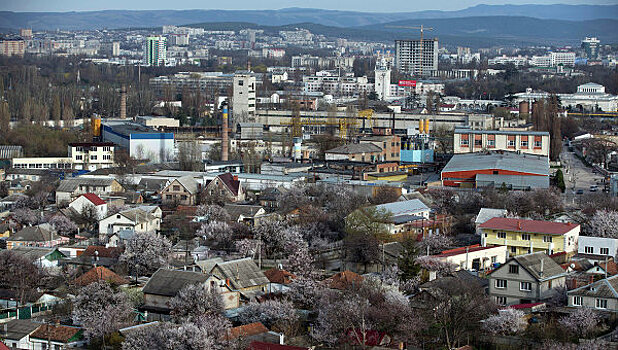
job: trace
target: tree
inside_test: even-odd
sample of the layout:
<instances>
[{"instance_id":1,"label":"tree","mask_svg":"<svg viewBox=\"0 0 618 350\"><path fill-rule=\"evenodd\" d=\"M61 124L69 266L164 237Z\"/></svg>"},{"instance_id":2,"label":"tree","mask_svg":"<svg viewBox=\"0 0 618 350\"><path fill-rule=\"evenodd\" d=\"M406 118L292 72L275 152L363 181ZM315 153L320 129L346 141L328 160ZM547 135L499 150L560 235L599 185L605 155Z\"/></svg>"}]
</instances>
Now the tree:
<instances>
[{"instance_id":1,"label":"tree","mask_svg":"<svg viewBox=\"0 0 618 350\"><path fill-rule=\"evenodd\" d=\"M207 240L214 242L217 246L224 247L230 246L233 242L233 231L230 225L225 222L215 221L210 221L210 222L202 224L196 233L196 235L202 237Z\"/></svg>"},{"instance_id":2,"label":"tree","mask_svg":"<svg viewBox=\"0 0 618 350\"><path fill-rule=\"evenodd\" d=\"M27 300L31 293L35 291L40 282L41 272L34 262L25 257L10 250L0 251L0 288L7 289L15 292L18 304L24 304Z\"/></svg>"},{"instance_id":3,"label":"tree","mask_svg":"<svg viewBox=\"0 0 618 350\"><path fill-rule=\"evenodd\" d=\"M406 238L401 243L403 248L402 252L398 260L398 264L399 276L400 280L404 282L414 280L416 280L420 272L421 267L416 261L418 254L417 248L414 240L410 238Z\"/></svg>"},{"instance_id":4,"label":"tree","mask_svg":"<svg viewBox=\"0 0 618 350\"><path fill-rule=\"evenodd\" d=\"M295 335L298 329L299 323L299 318L292 304L289 300L267 300L261 303L251 303L245 306L239 315L239 319L242 324L261 322L269 328L285 334L289 337Z\"/></svg>"},{"instance_id":5,"label":"tree","mask_svg":"<svg viewBox=\"0 0 618 350\"><path fill-rule=\"evenodd\" d=\"M434 130L433 135L434 136L438 146L438 152L444 154L448 154L453 152L453 140L454 130L442 124Z\"/></svg>"},{"instance_id":6,"label":"tree","mask_svg":"<svg viewBox=\"0 0 618 350\"><path fill-rule=\"evenodd\" d=\"M554 180L555 186L562 192L560 193L564 193L566 189L565 180L564 182L564 177L563 173L561 169L558 169L555 175Z\"/></svg>"},{"instance_id":7,"label":"tree","mask_svg":"<svg viewBox=\"0 0 618 350\"><path fill-rule=\"evenodd\" d=\"M228 212L222 206L216 205L210 205L204 204L198 206L196 212L196 216L205 217L207 222L213 221L226 222L230 222L231 218Z\"/></svg>"},{"instance_id":8,"label":"tree","mask_svg":"<svg viewBox=\"0 0 618 350\"><path fill-rule=\"evenodd\" d=\"M608 238L618 238L618 225L615 224L618 222L618 211L610 210L603 210L597 210L589 221L587 233L592 236Z\"/></svg>"},{"instance_id":9,"label":"tree","mask_svg":"<svg viewBox=\"0 0 618 350\"><path fill-rule=\"evenodd\" d=\"M75 298L73 310L73 321L77 324L82 325L89 336L97 338L106 336L116 331L126 324L131 320L133 308L125 293L113 291L109 284L103 281L96 281L80 289L79 293Z\"/></svg>"},{"instance_id":10,"label":"tree","mask_svg":"<svg viewBox=\"0 0 618 350\"><path fill-rule=\"evenodd\" d=\"M77 231L78 227L74 222L65 216L61 215L54 215L49 221L49 225L50 223L59 234L65 236L72 234Z\"/></svg>"},{"instance_id":11,"label":"tree","mask_svg":"<svg viewBox=\"0 0 618 350\"><path fill-rule=\"evenodd\" d=\"M373 197L369 198L369 202L375 205L383 204L387 203L396 202L399 197L399 193L396 188L388 186L380 186Z\"/></svg>"},{"instance_id":12,"label":"tree","mask_svg":"<svg viewBox=\"0 0 618 350\"><path fill-rule=\"evenodd\" d=\"M435 253L450 247L454 244L451 238L441 233L434 233L424 238L419 242L418 247L422 253L429 252L429 254Z\"/></svg>"},{"instance_id":13,"label":"tree","mask_svg":"<svg viewBox=\"0 0 618 350\"><path fill-rule=\"evenodd\" d=\"M299 277L292 280L289 286L290 288L288 295L291 301L300 308L310 310L317 308L317 306L324 292L325 288L323 285L311 278Z\"/></svg>"},{"instance_id":14,"label":"tree","mask_svg":"<svg viewBox=\"0 0 618 350\"><path fill-rule=\"evenodd\" d=\"M141 274L147 274L152 273L169 262L171 256L172 246L170 241L166 238L150 232L138 232L127 242L125 250L119 259L128 264L129 271L137 277Z\"/></svg>"},{"instance_id":15,"label":"tree","mask_svg":"<svg viewBox=\"0 0 618 350\"><path fill-rule=\"evenodd\" d=\"M29 208L23 207L25 208L20 208L13 211L13 218L18 221L23 225L30 226L35 225L42 222L42 215L35 211Z\"/></svg>"},{"instance_id":16,"label":"tree","mask_svg":"<svg viewBox=\"0 0 618 350\"><path fill-rule=\"evenodd\" d=\"M203 283L197 284L190 284L181 289L175 297L170 300L169 305L171 312L171 316L176 323L181 323L187 321L194 321L198 318L207 315L221 315L224 309L223 300L217 288L209 286Z\"/></svg>"},{"instance_id":17,"label":"tree","mask_svg":"<svg viewBox=\"0 0 618 350\"><path fill-rule=\"evenodd\" d=\"M439 277L443 277L448 275L456 270L456 265L436 258L431 256L422 256L418 258L417 257L416 261L421 267L428 271L432 271L436 272Z\"/></svg>"},{"instance_id":18,"label":"tree","mask_svg":"<svg viewBox=\"0 0 618 350\"><path fill-rule=\"evenodd\" d=\"M578 337L586 337L590 335L594 331L598 324L600 320L600 316L596 311L586 308L578 308L569 315L563 317L558 320L559 324L564 327L569 331L573 333Z\"/></svg>"},{"instance_id":19,"label":"tree","mask_svg":"<svg viewBox=\"0 0 618 350\"><path fill-rule=\"evenodd\" d=\"M525 330L527 326L527 323L525 319L525 314L523 311L510 308L499 311L498 315L493 315L482 321L483 325L482 328L492 334L511 335L519 333Z\"/></svg>"}]
</instances>

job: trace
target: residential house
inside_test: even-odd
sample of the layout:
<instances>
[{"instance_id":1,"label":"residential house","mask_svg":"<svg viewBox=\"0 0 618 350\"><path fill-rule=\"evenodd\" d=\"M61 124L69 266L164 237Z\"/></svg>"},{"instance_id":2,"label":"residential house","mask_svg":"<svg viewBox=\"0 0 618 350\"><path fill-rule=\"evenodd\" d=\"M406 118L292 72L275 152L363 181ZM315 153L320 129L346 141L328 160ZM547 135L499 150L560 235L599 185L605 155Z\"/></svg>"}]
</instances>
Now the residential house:
<instances>
[{"instance_id":1,"label":"residential house","mask_svg":"<svg viewBox=\"0 0 618 350\"><path fill-rule=\"evenodd\" d=\"M537 252L524 255L519 255L512 258L505 263L488 274L489 282L489 295L494 299L497 304L502 305L524 304L536 302L541 302L550 298L555 295L555 288L566 286L566 271L546 254L543 252Z\"/></svg>"},{"instance_id":2,"label":"residential house","mask_svg":"<svg viewBox=\"0 0 618 350\"><path fill-rule=\"evenodd\" d=\"M205 190L207 194L211 196L216 195L222 196L227 202L240 202L245 200L246 193L244 189L241 185L237 175L233 175L230 173L226 173L218 175L207 184Z\"/></svg>"},{"instance_id":3,"label":"residential house","mask_svg":"<svg viewBox=\"0 0 618 350\"><path fill-rule=\"evenodd\" d=\"M4 180L7 181L12 181L17 180L35 182L39 181L45 176L50 174L50 169L30 169L12 168L8 168L5 173Z\"/></svg>"},{"instance_id":4,"label":"residential house","mask_svg":"<svg viewBox=\"0 0 618 350\"><path fill-rule=\"evenodd\" d=\"M430 209L424 203L417 199L413 199L411 200L401 201L377 205L375 207L378 211L390 214L390 222L387 223L389 231L392 235L399 234L404 234L417 230L411 227L412 223L429 219Z\"/></svg>"},{"instance_id":5,"label":"residential house","mask_svg":"<svg viewBox=\"0 0 618 350\"><path fill-rule=\"evenodd\" d=\"M217 277L222 280L228 281L232 289L240 291L247 299L251 298L254 294L267 291L269 280L251 258L244 258L224 262L216 263L209 273Z\"/></svg>"},{"instance_id":6,"label":"residential house","mask_svg":"<svg viewBox=\"0 0 618 350\"><path fill-rule=\"evenodd\" d=\"M465 270L459 270L442 277L428 281L420 285L417 292L410 298L411 306L418 309L426 309L432 307L437 302L442 301L446 298L450 298L455 297L468 290L474 290L483 293L487 287L487 280L476 276Z\"/></svg>"},{"instance_id":7,"label":"residential house","mask_svg":"<svg viewBox=\"0 0 618 350\"><path fill-rule=\"evenodd\" d=\"M0 337L9 349L32 349L32 344L30 341L30 335L39 328L40 324L34 322L30 319L14 319L0 325Z\"/></svg>"},{"instance_id":8,"label":"residential house","mask_svg":"<svg viewBox=\"0 0 618 350\"><path fill-rule=\"evenodd\" d=\"M332 289L344 290L358 285L364 281L364 277L358 274L348 270L344 270L324 280L322 283L328 287Z\"/></svg>"},{"instance_id":9,"label":"residential house","mask_svg":"<svg viewBox=\"0 0 618 350\"><path fill-rule=\"evenodd\" d=\"M264 271L264 275L268 278L269 282L268 292L270 293L285 292L289 290L289 284L291 284L293 280L297 278L297 276L288 271L276 268L274 268Z\"/></svg>"},{"instance_id":10,"label":"residential house","mask_svg":"<svg viewBox=\"0 0 618 350\"><path fill-rule=\"evenodd\" d=\"M51 349L58 350L62 350L81 347L88 343L83 334L83 330L80 328L61 325L53 325L43 324L34 332L30 336L30 340L32 344L32 350L46 350Z\"/></svg>"},{"instance_id":11,"label":"residential house","mask_svg":"<svg viewBox=\"0 0 618 350\"><path fill-rule=\"evenodd\" d=\"M613 258L618 256L618 239L610 238L586 236L580 236L578 242L578 254L592 260L605 260L607 256Z\"/></svg>"},{"instance_id":12,"label":"residential house","mask_svg":"<svg viewBox=\"0 0 618 350\"><path fill-rule=\"evenodd\" d=\"M56 191L56 202L58 205L69 202L81 195L87 193L93 193L100 197L104 197L113 193L119 193L124 191L123 186L118 181L111 177L77 177L68 179L62 180Z\"/></svg>"},{"instance_id":13,"label":"residential house","mask_svg":"<svg viewBox=\"0 0 618 350\"><path fill-rule=\"evenodd\" d=\"M58 235L50 224L45 223L33 226L24 227L6 240L7 245L7 249L11 249L22 246L35 247L54 247L69 241L69 239Z\"/></svg>"},{"instance_id":14,"label":"residential house","mask_svg":"<svg viewBox=\"0 0 618 350\"><path fill-rule=\"evenodd\" d=\"M572 223L567 223L547 221L531 220L515 218L503 218L497 217L491 219L480 225L481 233L481 241L483 246L500 245L508 246L511 256L531 253L540 251L550 254L561 252L571 253L577 250L580 229L580 225Z\"/></svg>"},{"instance_id":15,"label":"residential house","mask_svg":"<svg viewBox=\"0 0 618 350\"><path fill-rule=\"evenodd\" d=\"M57 248L32 247L26 246L19 246L12 249L13 253L20 255L26 258L31 261L36 265L43 268L57 268L62 260L68 257Z\"/></svg>"},{"instance_id":16,"label":"residential house","mask_svg":"<svg viewBox=\"0 0 618 350\"><path fill-rule=\"evenodd\" d=\"M78 286L82 287L98 281L103 281L116 286L124 285L130 283L126 278L121 277L112 271L105 267L101 266L96 266L91 269L74 280L73 283Z\"/></svg>"},{"instance_id":17,"label":"residential house","mask_svg":"<svg viewBox=\"0 0 618 350\"><path fill-rule=\"evenodd\" d=\"M433 258L456 266L455 270L480 271L493 268L497 264L504 264L508 258L507 246L498 246L482 247L479 244L442 251L441 253L430 256Z\"/></svg>"},{"instance_id":18,"label":"residential house","mask_svg":"<svg viewBox=\"0 0 618 350\"><path fill-rule=\"evenodd\" d=\"M231 340L240 338L244 340L253 342L254 341L271 342L269 343L278 342L282 339L282 334L277 333L267 330L269 329L259 322L255 322L249 324L233 327L227 330L224 339Z\"/></svg>"},{"instance_id":19,"label":"residential house","mask_svg":"<svg viewBox=\"0 0 618 350\"><path fill-rule=\"evenodd\" d=\"M128 241L135 236L135 231L128 229L122 229L117 231L110 236L108 238L106 245L108 247L125 247Z\"/></svg>"},{"instance_id":20,"label":"residential house","mask_svg":"<svg viewBox=\"0 0 618 350\"><path fill-rule=\"evenodd\" d=\"M197 197L200 186L193 176L189 175L177 178L169 182L161 192L161 203L167 205L195 205L197 201Z\"/></svg>"},{"instance_id":21,"label":"residential house","mask_svg":"<svg viewBox=\"0 0 618 350\"><path fill-rule=\"evenodd\" d=\"M480 208L479 212L475 218L475 222L476 234L480 235L481 233L480 225L495 217L506 217L508 212L506 209Z\"/></svg>"},{"instance_id":22,"label":"residential house","mask_svg":"<svg viewBox=\"0 0 618 350\"><path fill-rule=\"evenodd\" d=\"M107 216L107 203L94 193L86 193L81 195L69 203L68 208L72 209L77 213L83 213L92 208L96 214L96 216L99 220Z\"/></svg>"},{"instance_id":23,"label":"residential house","mask_svg":"<svg viewBox=\"0 0 618 350\"><path fill-rule=\"evenodd\" d=\"M277 188L273 187L269 187L260 192L258 197L260 205L265 208L268 212L272 212L276 210L279 206L279 198L284 190Z\"/></svg>"},{"instance_id":24,"label":"residential house","mask_svg":"<svg viewBox=\"0 0 618 350\"><path fill-rule=\"evenodd\" d=\"M569 307L597 309L607 311L618 312L618 275L606 278L584 286L574 289L567 292Z\"/></svg>"},{"instance_id":25,"label":"residential house","mask_svg":"<svg viewBox=\"0 0 618 350\"><path fill-rule=\"evenodd\" d=\"M167 320L170 312L168 302L176 296L181 289L190 284L205 284L212 288L217 288L218 292L222 295L225 309L231 309L239 307L239 292L230 286L225 279L221 279L215 276L197 272L162 269L158 269L152 276L142 290L144 294L144 304L142 309L149 312L148 320Z\"/></svg>"},{"instance_id":26,"label":"residential house","mask_svg":"<svg viewBox=\"0 0 618 350\"><path fill-rule=\"evenodd\" d=\"M228 213L233 221L240 223L243 223L250 226L254 226L262 217L266 215L266 211L262 206L256 205L246 205L232 204L226 203L224 208Z\"/></svg>"},{"instance_id":27,"label":"residential house","mask_svg":"<svg viewBox=\"0 0 618 350\"><path fill-rule=\"evenodd\" d=\"M122 248L98 246L88 246L78 257L67 262L67 264L79 266L99 266L112 267L118 263L119 258L123 252Z\"/></svg>"},{"instance_id":28,"label":"residential house","mask_svg":"<svg viewBox=\"0 0 618 350\"><path fill-rule=\"evenodd\" d=\"M129 230L137 233L154 232L160 230L161 219L156 217L149 213L139 208L132 208L110 215L104 219L99 221L99 239L103 242L107 242L110 236L122 230Z\"/></svg>"}]
</instances>

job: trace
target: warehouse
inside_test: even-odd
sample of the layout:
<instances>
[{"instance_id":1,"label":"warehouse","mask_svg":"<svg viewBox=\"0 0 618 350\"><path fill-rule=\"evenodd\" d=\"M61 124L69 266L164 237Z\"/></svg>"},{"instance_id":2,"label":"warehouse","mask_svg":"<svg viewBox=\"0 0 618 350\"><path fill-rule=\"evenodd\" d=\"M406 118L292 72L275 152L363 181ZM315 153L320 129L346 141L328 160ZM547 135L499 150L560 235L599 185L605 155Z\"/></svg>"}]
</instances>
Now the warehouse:
<instances>
[{"instance_id":1,"label":"warehouse","mask_svg":"<svg viewBox=\"0 0 618 350\"><path fill-rule=\"evenodd\" d=\"M485 152L481 153L458 154L454 155L441 172L442 186L477 188L486 187L505 188L517 190L527 190L537 188L549 188L549 162L548 157L510 152L502 152L492 153Z\"/></svg>"},{"instance_id":2,"label":"warehouse","mask_svg":"<svg viewBox=\"0 0 618 350\"><path fill-rule=\"evenodd\" d=\"M169 133L159 132L151 128L134 123L119 121L104 122L103 129L103 140L107 142L112 142L128 151L130 156L142 160L147 159L152 163L158 163L172 160L175 156L175 152L174 133Z\"/></svg>"}]
</instances>

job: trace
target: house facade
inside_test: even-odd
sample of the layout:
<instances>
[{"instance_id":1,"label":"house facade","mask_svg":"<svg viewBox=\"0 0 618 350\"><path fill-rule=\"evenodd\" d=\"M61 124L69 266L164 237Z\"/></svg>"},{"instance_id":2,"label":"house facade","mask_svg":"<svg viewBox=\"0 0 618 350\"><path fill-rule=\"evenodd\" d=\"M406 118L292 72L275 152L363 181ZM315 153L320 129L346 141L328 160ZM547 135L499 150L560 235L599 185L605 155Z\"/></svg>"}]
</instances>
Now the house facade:
<instances>
[{"instance_id":1,"label":"house facade","mask_svg":"<svg viewBox=\"0 0 618 350\"><path fill-rule=\"evenodd\" d=\"M504 264L508 258L507 246L500 246L482 247L479 244L442 251L440 254L432 255L433 258L456 266L455 270L481 271L491 268L497 264Z\"/></svg>"},{"instance_id":2,"label":"house facade","mask_svg":"<svg viewBox=\"0 0 618 350\"><path fill-rule=\"evenodd\" d=\"M520 219L518 218L507 218L497 217L489 220L479 226L481 233L481 242L482 246L504 245L508 247L511 256L515 256L540 251L550 254L562 252L574 252L577 250L580 228L580 224L569 223Z\"/></svg>"},{"instance_id":3,"label":"house facade","mask_svg":"<svg viewBox=\"0 0 618 350\"><path fill-rule=\"evenodd\" d=\"M614 312L618 312L618 275L603 279L585 286L577 288L567 292L568 298L568 306L576 308L588 308Z\"/></svg>"},{"instance_id":4,"label":"house facade","mask_svg":"<svg viewBox=\"0 0 618 350\"><path fill-rule=\"evenodd\" d=\"M454 141L453 146L455 154L479 152L487 150L491 151L496 150L510 151L522 153L540 155L549 157L550 139L549 133L544 131L508 131L486 130L456 129L454 132Z\"/></svg>"},{"instance_id":5,"label":"house facade","mask_svg":"<svg viewBox=\"0 0 618 350\"><path fill-rule=\"evenodd\" d=\"M89 193L93 193L100 197L105 197L113 193L125 192L123 186L116 180L110 177L78 177L76 178L66 179L61 181L60 184L56 190L56 203L59 205L69 202L83 194Z\"/></svg>"},{"instance_id":6,"label":"house facade","mask_svg":"<svg viewBox=\"0 0 618 350\"><path fill-rule=\"evenodd\" d=\"M566 283L566 272L546 254L542 252L528 254L517 256L509 260L505 263L488 274L489 284L489 296L499 305L507 305L522 304L540 302L550 298L555 294L554 288L565 287Z\"/></svg>"},{"instance_id":7,"label":"house facade","mask_svg":"<svg viewBox=\"0 0 618 350\"><path fill-rule=\"evenodd\" d=\"M584 254L587 256L597 256L601 260L605 259L605 256L609 258L618 256L618 239L598 237L586 236L580 236L578 242L578 254Z\"/></svg>"},{"instance_id":8,"label":"house facade","mask_svg":"<svg viewBox=\"0 0 618 350\"><path fill-rule=\"evenodd\" d=\"M233 175L230 173L227 173L218 175L207 184L205 189L206 193L212 196L218 194L222 196L229 202L239 202L244 200L246 195L244 189L241 185L237 175Z\"/></svg>"},{"instance_id":9,"label":"house facade","mask_svg":"<svg viewBox=\"0 0 618 350\"><path fill-rule=\"evenodd\" d=\"M107 214L107 203L94 193L87 193L81 195L69 203L68 207L74 209L78 213L82 213L90 207L92 207L96 213L98 219L106 218Z\"/></svg>"},{"instance_id":10,"label":"house facade","mask_svg":"<svg viewBox=\"0 0 618 350\"><path fill-rule=\"evenodd\" d=\"M191 176L183 176L170 181L161 192L161 197L162 204L169 205L186 205L188 206L196 204L199 185L195 179Z\"/></svg>"},{"instance_id":11,"label":"house facade","mask_svg":"<svg viewBox=\"0 0 618 350\"><path fill-rule=\"evenodd\" d=\"M110 236L123 230L128 230L137 233L156 232L160 229L161 219L154 216L138 208L126 210L108 216L104 219L99 221L99 238L101 241L106 242Z\"/></svg>"}]
</instances>

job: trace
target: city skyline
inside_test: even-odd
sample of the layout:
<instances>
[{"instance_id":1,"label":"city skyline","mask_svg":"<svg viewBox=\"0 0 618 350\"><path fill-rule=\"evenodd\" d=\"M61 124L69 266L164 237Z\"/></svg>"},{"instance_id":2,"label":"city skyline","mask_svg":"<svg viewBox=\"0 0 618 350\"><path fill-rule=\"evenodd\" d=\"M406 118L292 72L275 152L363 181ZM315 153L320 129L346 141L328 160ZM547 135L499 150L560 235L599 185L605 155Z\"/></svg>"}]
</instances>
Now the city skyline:
<instances>
[{"instance_id":1,"label":"city skyline","mask_svg":"<svg viewBox=\"0 0 618 350\"><path fill-rule=\"evenodd\" d=\"M459 10L479 5L546 5L557 4L554 0L510 0L506 1L496 0L440 0L425 4L417 1L411 2L400 0L393 0L387 9L379 3L371 2L360 3L352 0L342 0L335 3L331 1L321 0L314 0L309 5L306 1L296 0L268 0L260 2L258 7L255 2L247 0L239 0L222 4L211 4L196 0L182 0L174 2L174 8L170 8L169 2L158 0L142 0L132 1L128 5L126 1L112 0L102 3L97 3L74 0L45 1L41 0L28 0L18 2L3 0L0 10L5 11L28 12L57 12L115 10L180 10L203 9L238 10L260 10L281 9L293 7L339 10L375 12L407 12L431 10ZM612 5L616 4L615 0L592 0L583 2L579 0L562 0L558 4L575 5Z\"/></svg>"}]
</instances>

